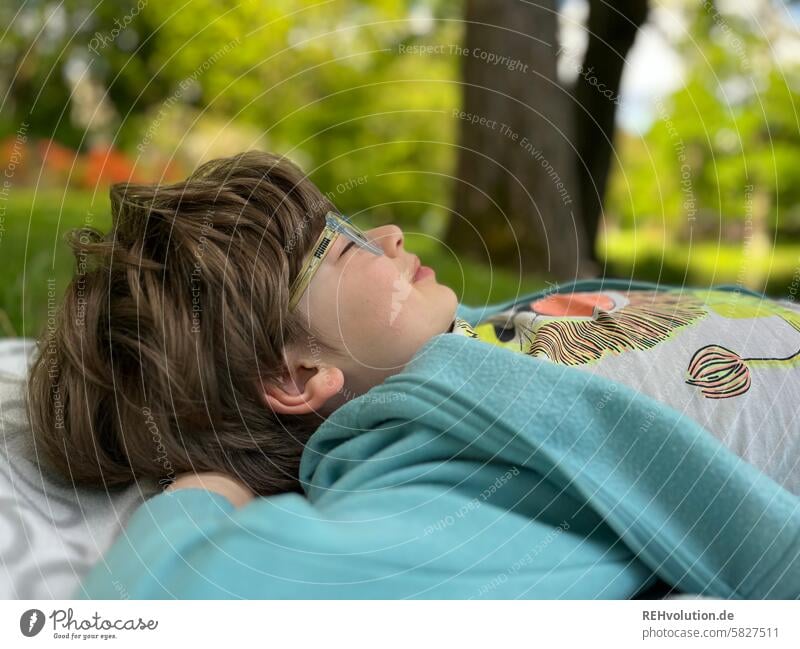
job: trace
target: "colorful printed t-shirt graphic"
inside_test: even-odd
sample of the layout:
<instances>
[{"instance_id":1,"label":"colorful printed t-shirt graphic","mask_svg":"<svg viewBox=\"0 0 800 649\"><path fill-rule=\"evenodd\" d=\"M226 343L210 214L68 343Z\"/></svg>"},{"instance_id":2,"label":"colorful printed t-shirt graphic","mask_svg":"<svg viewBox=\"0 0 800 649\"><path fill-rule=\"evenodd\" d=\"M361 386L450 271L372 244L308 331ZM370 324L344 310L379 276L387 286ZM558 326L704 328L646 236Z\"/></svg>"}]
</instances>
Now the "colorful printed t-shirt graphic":
<instances>
[{"instance_id":1,"label":"colorful printed t-shirt graphic","mask_svg":"<svg viewBox=\"0 0 800 649\"><path fill-rule=\"evenodd\" d=\"M539 358L589 371L632 387L698 421L741 457L748 461L794 493L800 494L800 379L800 306L785 300L762 299L735 292L686 289L682 291L612 291L552 294L532 302L519 304L471 327L467 322L456 318L453 332Z\"/></svg>"}]
</instances>

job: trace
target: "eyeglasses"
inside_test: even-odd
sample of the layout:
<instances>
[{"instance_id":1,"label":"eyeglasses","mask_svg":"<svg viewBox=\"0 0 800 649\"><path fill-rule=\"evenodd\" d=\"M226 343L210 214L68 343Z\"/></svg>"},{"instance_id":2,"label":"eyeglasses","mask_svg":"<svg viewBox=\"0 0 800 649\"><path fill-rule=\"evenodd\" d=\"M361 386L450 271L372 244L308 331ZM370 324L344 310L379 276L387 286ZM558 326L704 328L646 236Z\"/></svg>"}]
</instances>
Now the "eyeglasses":
<instances>
[{"instance_id":1,"label":"eyeglasses","mask_svg":"<svg viewBox=\"0 0 800 649\"><path fill-rule=\"evenodd\" d=\"M379 256L384 254L382 249L369 241L365 233L339 215L333 212L328 212L325 217L326 225L313 247L311 255L305 261L299 273L291 285L290 290L289 310L293 310L299 301L312 278L339 235L343 235L361 248Z\"/></svg>"}]
</instances>

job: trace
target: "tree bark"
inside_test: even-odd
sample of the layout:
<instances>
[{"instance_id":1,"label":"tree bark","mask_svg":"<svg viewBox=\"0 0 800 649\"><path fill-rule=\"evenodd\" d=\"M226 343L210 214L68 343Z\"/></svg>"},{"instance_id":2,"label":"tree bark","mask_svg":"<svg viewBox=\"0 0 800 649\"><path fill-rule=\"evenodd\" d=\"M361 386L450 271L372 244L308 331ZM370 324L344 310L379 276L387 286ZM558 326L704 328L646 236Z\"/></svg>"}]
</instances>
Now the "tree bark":
<instances>
[{"instance_id":1,"label":"tree bark","mask_svg":"<svg viewBox=\"0 0 800 649\"><path fill-rule=\"evenodd\" d=\"M466 37L462 53L463 112L459 117L459 151L453 202L455 209L445 239L458 256L500 266L523 273L537 273L560 280L591 275L596 271L589 259L592 254L581 219L580 193L571 128L572 98L558 83L556 75L557 49L557 14L554 0L526 3L515 0L466 0Z\"/></svg>"},{"instance_id":2,"label":"tree bark","mask_svg":"<svg viewBox=\"0 0 800 649\"><path fill-rule=\"evenodd\" d=\"M575 112L575 127L577 151L577 168L579 193L587 238L592 244L589 251L592 259L596 259L595 244L602 213L613 148L615 117L620 95L621 79L627 55L641 26L647 17L648 5L646 0L618 0L611 5L605 0L591 0L587 29L589 36L588 46L573 91L576 99Z\"/></svg>"}]
</instances>

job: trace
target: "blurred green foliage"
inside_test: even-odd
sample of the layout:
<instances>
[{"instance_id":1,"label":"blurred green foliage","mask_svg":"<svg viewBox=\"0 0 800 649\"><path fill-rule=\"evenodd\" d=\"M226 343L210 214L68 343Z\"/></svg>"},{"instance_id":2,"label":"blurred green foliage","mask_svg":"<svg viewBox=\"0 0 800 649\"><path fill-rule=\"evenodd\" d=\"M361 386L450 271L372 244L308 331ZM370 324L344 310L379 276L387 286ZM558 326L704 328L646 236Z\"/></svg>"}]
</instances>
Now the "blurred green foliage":
<instances>
[{"instance_id":1,"label":"blurred green foliage","mask_svg":"<svg viewBox=\"0 0 800 649\"><path fill-rule=\"evenodd\" d=\"M760 26L735 15L722 16L697 6L689 33L678 47L686 70L685 85L664 101L657 103L653 127L641 137L618 132L618 155L610 183L606 209L611 241L600 244L617 272L652 273L660 261L660 273L671 267L670 277L688 277L693 282L736 281L753 288L784 294L800 262L800 166L793 162L800 151L800 68L789 59L781 60ZM630 233L639 230L639 238Z\"/></svg>"},{"instance_id":2,"label":"blurred green foliage","mask_svg":"<svg viewBox=\"0 0 800 649\"><path fill-rule=\"evenodd\" d=\"M5 43L7 60L25 56L24 73L0 122L0 137L13 134L22 120L31 123L30 133L81 149L106 138L146 166L148 155L158 152L175 159L189 171L199 160L232 153L232 148L262 148L282 153L299 162L321 188L334 192L339 209L350 212L367 205L386 220L444 210L449 201L448 171L454 168L456 122L450 113L459 103L458 58L447 54L423 55L405 52L404 46L413 42L458 43L462 39L461 2L386 0L364 2L352 0L279 2L249 0L231 5L217 0L195 0L184 4L149 2L137 12L138 0L97 3L93 0L66 0L57 2L2 4L0 13L3 24L11 23L17 9L28 16L32 33L16 34L16 44ZM98 117L83 131L69 117L70 89L63 79L78 74L102 92L110 117L104 122ZM368 182L357 185L357 191L336 192L336 187L366 175ZM48 34L48 42L33 37L40 23ZM424 196L426 201L404 202L409 196ZM55 95L36 98L40 87Z\"/></svg>"}]
</instances>

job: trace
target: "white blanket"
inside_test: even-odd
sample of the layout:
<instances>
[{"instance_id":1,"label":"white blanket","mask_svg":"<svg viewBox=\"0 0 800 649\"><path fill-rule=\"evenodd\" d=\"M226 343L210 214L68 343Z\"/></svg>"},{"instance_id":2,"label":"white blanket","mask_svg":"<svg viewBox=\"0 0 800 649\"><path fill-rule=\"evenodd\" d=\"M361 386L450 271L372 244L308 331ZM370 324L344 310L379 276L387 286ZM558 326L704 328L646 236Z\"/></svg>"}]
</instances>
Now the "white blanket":
<instances>
[{"instance_id":1,"label":"white blanket","mask_svg":"<svg viewBox=\"0 0 800 649\"><path fill-rule=\"evenodd\" d=\"M0 563L0 599L63 599L72 597L85 573L102 555L123 528L128 518L142 501L156 492L156 485L139 484L120 490L109 491L75 488L70 483L40 470L28 423L25 401L25 380L28 362L34 347L31 340L9 339L0 341Z\"/></svg>"}]
</instances>

